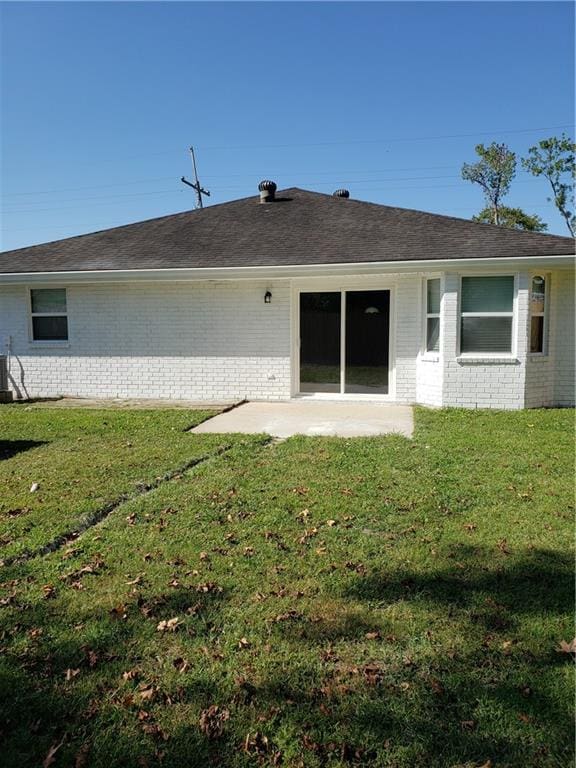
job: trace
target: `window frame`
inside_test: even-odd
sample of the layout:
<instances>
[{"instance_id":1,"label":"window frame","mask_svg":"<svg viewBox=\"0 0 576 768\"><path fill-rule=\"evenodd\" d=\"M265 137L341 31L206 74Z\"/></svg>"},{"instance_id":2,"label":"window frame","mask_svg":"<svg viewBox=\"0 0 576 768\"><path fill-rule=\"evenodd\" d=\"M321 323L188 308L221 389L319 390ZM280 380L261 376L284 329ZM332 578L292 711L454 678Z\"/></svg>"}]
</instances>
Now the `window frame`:
<instances>
[{"instance_id":1,"label":"window frame","mask_svg":"<svg viewBox=\"0 0 576 768\"><path fill-rule=\"evenodd\" d=\"M65 347L70 345L70 317L68 301L68 290L66 286L60 285L43 285L39 286L29 286L27 289L29 344L36 346L52 346ZM66 302L66 312L33 312L32 292L38 290L49 290L52 289L64 290ZM36 317L66 317L67 325L67 339L36 339L34 336L34 328L33 319Z\"/></svg>"},{"instance_id":2,"label":"window frame","mask_svg":"<svg viewBox=\"0 0 576 768\"><path fill-rule=\"evenodd\" d=\"M443 281L442 277L434 277L430 276L423 279L423 300L424 306L422 340L422 356L429 360L438 360L440 357L442 341L442 313ZM438 280L440 285L439 312L435 313L428 312L428 282L432 280ZM428 319L439 319L439 350L428 350Z\"/></svg>"},{"instance_id":3,"label":"window frame","mask_svg":"<svg viewBox=\"0 0 576 768\"><path fill-rule=\"evenodd\" d=\"M464 359L509 360L517 357L517 327L518 273L506 272L491 272L472 272L459 275L457 335L457 357ZM463 279L473 277L479 278L502 277L513 277L512 311L507 312L462 312ZM511 317L511 343L509 352L462 352L462 317Z\"/></svg>"},{"instance_id":4,"label":"window frame","mask_svg":"<svg viewBox=\"0 0 576 768\"><path fill-rule=\"evenodd\" d=\"M535 272L530 274L529 301L529 316L528 339L528 352L531 357L538 357L542 358L548 356L548 330L549 314L548 310L549 306L550 274L545 272ZM533 282L536 277L541 277L544 281L544 307L542 312L533 313L532 308L532 302ZM543 317L542 338L542 350L534 352L531 349L532 321L533 317Z\"/></svg>"}]
</instances>

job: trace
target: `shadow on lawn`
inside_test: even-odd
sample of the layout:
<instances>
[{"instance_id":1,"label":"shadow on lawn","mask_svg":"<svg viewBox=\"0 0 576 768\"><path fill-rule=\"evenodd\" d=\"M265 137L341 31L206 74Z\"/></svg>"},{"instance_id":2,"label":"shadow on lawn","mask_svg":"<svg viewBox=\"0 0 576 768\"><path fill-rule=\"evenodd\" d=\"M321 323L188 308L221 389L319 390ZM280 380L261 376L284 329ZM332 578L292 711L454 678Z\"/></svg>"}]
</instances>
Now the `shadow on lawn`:
<instances>
[{"instance_id":1,"label":"shadow on lawn","mask_svg":"<svg viewBox=\"0 0 576 768\"><path fill-rule=\"evenodd\" d=\"M9 440L0 440L0 461L12 458L18 454L43 445L47 444L47 441Z\"/></svg>"},{"instance_id":2,"label":"shadow on lawn","mask_svg":"<svg viewBox=\"0 0 576 768\"><path fill-rule=\"evenodd\" d=\"M516 623L511 616L506 626L490 626L490 617L509 611L520 615L531 614L567 613L574 601L573 559L569 554L551 550L537 549L508 554L478 546L460 545L452 548L451 555L454 566L426 572L399 571L374 573L360 577L350 583L345 590L345 595L373 603L388 604L402 600L444 605L458 609L468 609L483 599L484 608L471 616L473 620L486 620L488 629L509 629Z\"/></svg>"},{"instance_id":3,"label":"shadow on lawn","mask_svg":"<svg viewBox=\"0 0 576 768\"><path fill-rule=\"evenodd\" d=\"M3 768L36 768L46 757L51 746L63 742L57 753L56 766L92 765L131 768L156 765L167 748L160 731L154 731L158 709L185 702L189 696L184 675L175 691L164 688L162 678L166 666L173 671L174 653L171 646L188 633L210 644L216 629L224 593L202 594L183 588L134 599L109 611L100 609L79 611L72 620L67 610L66 587L57 586L58 597L63 594L63 602L42 599L30 605L15 598L3 612L0 654L0 739ZM153 652L147 650L147 637L155 649L159 637L157 624L179 614L183 621L178 635L165 632L165 655L157 657L158 668L145 673L140 668L149 669ZM194 744L187 766L206 766L208 754L206 740L198 728L187 728L186 745ZM204 685L188 686L194 697L200 697L210 706L215 686L208 682ZM148 685L155 687L151 700L141 697L140 690ZM84 744L89 747L83 761L75 762ZM135 669L135 678L124 679L122 674ZM27 569L20 566L19 577L25 581Z\"/></svg>"},{"instance_id":4,"label":"shadow on lawn","mask_svg":"<svg viewBox=\"0 0 576 768\"><path fill-rule=\"evenodd\" d=\"M160 689L151 703L125 703L125 697L135 695L140 679L122 682L122 672L154 656L145 643L157 641L156 622L193 609L192 636L209 646L225 631L221 612L229 597L224 593L199 594L185 588L147 596L128 605L126 620L95 609L73 617L92 631L91 647L99 658L92 669L87 660L85 633L73 626L55 642L53 623L69 621L66 594L62 603L43 599L29 608L12 604L5 628L0 659L0 701L3 766L25 768L39 765L50 747L68 733L70 741L61 747L55 766L72 766L82 743L93 744L86 765L133 768L148 766L179 767L300 765L321 768L352 765L421 768L471 768L492 760L494 765L514 768L570 766L572 722L554 687L554 670L567 661L553 650L534 655L520 646L502 650L508 631L519 622L569 613L572 602L571 559L545 549L495 557L479 547L454 549L455 566L426 573L396 572L356 576L344 594L371 604L418 601L435 608L457 635L479 625L479 639L471 648L448 657L444 645L424 661L407 662L402 647L377 640L359 654L354 647L369 626L362 612L340 624L322 623L300 634L306 620L275 626L291 649L289 656L275 655L274 632L257 658L244 650L235 667L233 655L226 662L197 661L171 685L165 669L173 663L169 655L161 658L154 683ZM196 718L162 726L162 716L183 704L204 708L214 704L231 711L221 736L209 740L201 731ZM66 683L67 668L80 668L78 677ZM166 635L167 655L180 636ZM169 738L148 729L157 722ZM29 640L34 627L44 630L37 640ZM23 655L24 638L33 650Z\"/></svg>"}]
</instances>

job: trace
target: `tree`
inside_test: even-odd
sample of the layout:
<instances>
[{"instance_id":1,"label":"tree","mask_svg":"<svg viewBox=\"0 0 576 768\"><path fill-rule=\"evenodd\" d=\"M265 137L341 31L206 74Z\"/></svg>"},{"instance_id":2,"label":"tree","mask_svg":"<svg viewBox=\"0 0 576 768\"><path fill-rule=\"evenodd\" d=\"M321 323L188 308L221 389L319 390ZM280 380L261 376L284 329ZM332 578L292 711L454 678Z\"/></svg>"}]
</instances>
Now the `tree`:
<instances>
[{"instance_id":1,"label":"tree","mask_svg":"<svg viewBox=\"0 0 576 768\"><path fill-rule=\"evenodd\" d=\"M479 143L475 148L476 153L480 157L480 161L474 164L464 163L462 167L462 178L478 184L482 187L488 208L491 213L491 221L495 224L500 224L501 198L507 194L516 169L516 155L510 151L506 145L493 142L488 148Z\"/></svg>"},{"instance_id":2,"label":"tree","mask_svg":"<svg viewBox=\"0 0 576 768\"><path fill-rule=\"evenodd\" d=\"M513 208L505 206L500 206L499 211L499 224L504 227L513 229L538 232L542 232L547 230L547 225L539 216L528 214L519 208ZM484 223L493 223L493 211L486 207L477 215L472 217L473 220Z\"/></svg>"},{"instance_id":3,"label":"tree","mask_svg":"<svg viewBox=\"0 0 576 768\"><path fill-rule=\"evenodd\" d=\"M553 193L553 198L548 198L549 201L553 200L558 210L564 219L571 235L574 236L576 227L576 216L574 212L574 182L576 175L576 167L575 160L576 144L564 134L559 138L555 137L542 140L535 146L530 147L527 158L522 158L522 167L535 176L544 176L550 183Z\"/></svg>"}]
</instances>

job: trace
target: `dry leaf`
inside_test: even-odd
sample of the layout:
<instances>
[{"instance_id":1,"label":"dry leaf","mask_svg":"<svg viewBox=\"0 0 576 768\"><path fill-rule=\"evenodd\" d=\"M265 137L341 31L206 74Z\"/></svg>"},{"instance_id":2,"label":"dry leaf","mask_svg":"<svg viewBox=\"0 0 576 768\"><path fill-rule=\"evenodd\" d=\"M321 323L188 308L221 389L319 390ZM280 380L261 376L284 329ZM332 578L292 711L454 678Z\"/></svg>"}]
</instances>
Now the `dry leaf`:
<instances>
[{"instance_id":1,"label":"dry leaf","mask_svg":"<svg viewBox=\"0 0 576 768\"><path fill-rule=\"evenodd\" d=\"M174 617L174 618L167 620L160 621L157 626L157 631L166 632L166 631L175 632L180 625L181 621L179 617Z\"/></svg>"},{"instance_id":2,"label":"dry leaf","mask_svg":"<svg viewBox=\"0 0 576 768\"><path fill-rule=\"evenodd\" d=\"M202 711L199 721L200 730L210 739L214 739L218 738L222 735L224 728L224 723L230 718L230 713L228 709L220 709L217 705L212 705L207 709Z\"/></svg>"},{"instance_id":3,"label":"dry leaf","mask_svg":"<svg viewBox=\"0 0 576 768\"><path fill-rule=\"evenodd\" d=\"M568 654L572 654L576 653L576 637L570 643L564 642L566 641L561 641L557 650L557 651Z\"/></svg>"},{"instance_id":4,"label":"dry leaf","mask_svg":"<svg viewBox=\"0 0 576 768\"><path fill-rule=\"evenodd\" d=\"M242 649L251 647L251 643L246 637L242 637L239 641L238 643L238 647Z\"/></svg>"},{"instance_id":5,"label":"dry leaf","mask_svg":"<svg viewBox=\"0 0 576 768\"><path fill-rule=\"evenodd\" d=\"M80 673L80 669L74 669L68 668L65 673L65 675L66 681L70 681Z\"/></svg>"},{"instance_id":6,"label":"dry leaf","mask_svg":"<svg viewBox=\"0 0 576 768\"><path fill-rule=\"evenodd\" d=\"M89 744L83 744L80 748L75 757L74 768L85 768L88 764L88 757L90 750Z\"/></svg>"},{"instance_id":7,"label":"dry leaf","mask_svg":"<svg viewBox=\"0 0 576 768\"><path fill-rule=\"evenodd\" d=\"M32 484L30 488L30 492L33 493L38 491L40 487L40 484L36 482L32 483Z\"/></svg>"},{"instance_id":8,"label":"dry leaf","mask_svg":"<svg viewBox=\"0 0 576 768\"><path fill-rule=\"evenodd\" d=\"M58 743L54 743L50 748L42 764L42 768L48 768L54 764L55 760L55 756L56 752L60 749L64 742L65 738L64 738Z\"/></svg>"}]
</instances>

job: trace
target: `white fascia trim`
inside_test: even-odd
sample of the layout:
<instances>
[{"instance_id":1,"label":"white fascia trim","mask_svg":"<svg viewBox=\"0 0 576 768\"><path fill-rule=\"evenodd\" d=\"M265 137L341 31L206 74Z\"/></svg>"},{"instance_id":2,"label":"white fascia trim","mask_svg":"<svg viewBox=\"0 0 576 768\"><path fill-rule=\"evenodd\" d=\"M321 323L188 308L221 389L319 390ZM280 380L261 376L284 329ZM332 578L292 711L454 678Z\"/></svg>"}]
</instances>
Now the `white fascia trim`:
<instances>
[{"instance_id":1,"label":"white fascia trim","mask_svg":"<svg viewBox=\"0 0 576 768\"><path fill-rule=\"evenodd\" d=\"M450 271L464 268L508 270L525 265L530 268L533 264L548 268L566 268L574 265L574 257L563 255L503 258L428 259L401 261L303 265L200 268L187 268L73 271L18 273L0 273L0 284L19 284L64 282L69 283L153 281L177 281L184 280L197 281L265 279L285 279L297 277L321 277L333 275L356 275L369 274Z\"/></svg>"}]
</instances>

